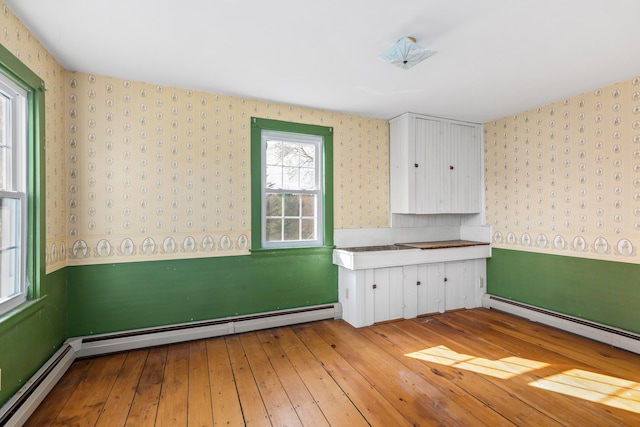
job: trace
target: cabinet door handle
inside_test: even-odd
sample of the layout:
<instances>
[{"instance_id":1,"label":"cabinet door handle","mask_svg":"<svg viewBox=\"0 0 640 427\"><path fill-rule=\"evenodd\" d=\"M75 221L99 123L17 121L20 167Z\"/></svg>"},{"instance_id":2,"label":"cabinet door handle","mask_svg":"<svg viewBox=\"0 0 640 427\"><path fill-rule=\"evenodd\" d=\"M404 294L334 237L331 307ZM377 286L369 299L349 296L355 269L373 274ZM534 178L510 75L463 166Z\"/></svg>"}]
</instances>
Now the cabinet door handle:
<instances>
[{"instance_id":1,"label":"cabinet door handle","mask_svg":"<svg viewBox=\"0 0 640 427\"><path fill-rule=\"evenodd\" d=\"M452 165L451 164L449 168L451 169L449 170L454 170L454 166Z\"/></svg>"},{"instance_id":2,"label":"cabinet door handle","mask_svg":"<svg viewBox=\"0 0 640 427\"><path fill-rule=\"evenodd\" d=\"M416 284L417 286L421 285L421 282L419 281L418 280Z\"/></svg>"},{"instance_id":3,"label":"cabinet door handle","mask_svg":"<svg viewBox=\"0 0 640 427\"><path fill-rule=\"evenodd\" d=\"M418 163L414 163L414 167L417 168L419 167L419 164Z\"/></svg>"},{"instance_id":4,"label":"cabinet door handle","mask_svg":"<svg viewBox=\"0 0 640 427\"><path fill-rule=\"evenodd\" d=\"M374 283L372 286L373 289L376 289L377 287L376 283L375 285Z\"/></svg>"},{"instance_id":5,"label":"cabinet door handle","mask_svg":"<svg viewBox=\"0 0 640 427\"><path fill-rule=\"evenodd\" d=\"M444 282L447 282L448 280L449 279L445 277L444 280Z\"/></svg>"}]
</instances>

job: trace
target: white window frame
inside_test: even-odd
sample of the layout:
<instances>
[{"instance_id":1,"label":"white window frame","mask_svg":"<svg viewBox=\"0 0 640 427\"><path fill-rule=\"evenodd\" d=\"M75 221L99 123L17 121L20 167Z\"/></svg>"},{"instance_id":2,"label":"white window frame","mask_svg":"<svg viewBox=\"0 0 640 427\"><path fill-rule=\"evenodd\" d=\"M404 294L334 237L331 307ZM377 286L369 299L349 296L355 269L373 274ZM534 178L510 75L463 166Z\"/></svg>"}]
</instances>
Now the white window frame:
<instances>
[{"instance_id":1,"label":"white window frame","mask_svg":"<svg viewBox=\"0 0 640 427\"><path fill-rule=\"evenodd\" d=\"M289 248L312 247L322 246L324 233L323 178L324 174L322 169L323 161L323 147L324 137L317 135L292 133L283 131L261 130L261 243L263 248ZM266 236L267 231L266 198L266 192L270 193L293 194L312 194L316 196L316 205L315 220L316 228L315 232L316 240L297 240L275 241L267 241ZM283 142L310 144L315 146L315 187L313 190L287 189L275 189L267 188L266 177L266 165L267 157L266 153L268 140L275 140Z\"/></svg>"},{"instance_id":2,"label":"white window frame","mask_svg":"<svg viewBox=\"0 0 640 427\"><path fill-rule=\"evenodd\" d=\"M11 154L7 160L10 164L10 171L2 171L4 174L5 188L0 188L0 201L7 200L18 201L12 212L6 211L2 214L13 215L13 221L9 230L5 228L2 232L16 233L15 240L20 249L17 262L10 262L5 266L4 256L0 256L1 268L0 279L6 283L5 273L13 276L18 289L17 293L4 297L0 296L0 316L27 301L28 282L27 273L27 227L28 223L27 188L27 178L28 112L27 91L2 74L0 74L0 96L6 97L9 101L10 106L8 114L8 131L7 140L11 145L10 150ZM4 282L0 286L5 286Z\"/></svg>"}]
</instances>

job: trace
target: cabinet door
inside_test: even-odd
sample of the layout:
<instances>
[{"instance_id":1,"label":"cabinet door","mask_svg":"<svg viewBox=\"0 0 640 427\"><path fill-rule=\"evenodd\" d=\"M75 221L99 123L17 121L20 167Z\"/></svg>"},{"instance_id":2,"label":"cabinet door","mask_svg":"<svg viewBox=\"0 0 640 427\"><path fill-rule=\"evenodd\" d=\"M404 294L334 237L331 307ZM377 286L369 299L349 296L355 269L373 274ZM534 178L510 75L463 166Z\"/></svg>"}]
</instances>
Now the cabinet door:
<instances>
[{"instance_id":1,"label":"cabinet door","mask_svg":"<svg viewBox=\"0 0 640 427\"><path fill-rule=\"evenodd\" d=\"M402 308L402 282L403 278L402 267L391 267L376 269L366 270L365 277L367 289L366 314L367 324L370 325L377 322L381 322L396 319L403 317Z\"/></svg>"},{"instance_id":2,"label":"cabinet door","mask_svg":"<svg viewBox=\"0 0 640 427\"><path fill-rule=\"evenodd\" d=\"M442 212L459 213L476 213L481 212L481 185L482 151L479 126L453 122L449 127L449 146L450 151L445 162L445 172L448 176L444 180L444 192L448 197L448 202L441 204Z\"/></svg>"},{"instance_id":3,"label":"cabinet door","mask_svg":"<svg viewBox=\"0 0 640 427\"><path fill-rule=\"evenodd\" d=\"M435 264L408 265L403 267L403 317L407 319L414 318L421 315L429 314L438 312L440 303L439 288L441 285L443 274L443 264Z\"/></svg>"},{"instance_id":4,"label":"cabinet door","mask_svg":"<svg viewBox=\"0 0 640 427\"><path fill-rule=\"evenodd\" d=\"M464 308L473 308L479 306L476 289L478 274L476 266L480 260L468 260L470 261L453 262L445 263L445 272L443 281L444 287L444 310L452 310Z\"/></svg>"},{"instance_id":5,"label":"cabinet door","mask_svg":"<svg viewBox=\"0 0 640 427\"><path fill-rule=\"evenodd\" d=\"M415 151L415 195L416 213L435 213L442 212L448 200L448 190L444 183L448 173L448 148L445 142L445 124L440 120L416 117L414 121Z\"/></svg>"},{"instance_id":6,"label":"cabinet door","mask_svg":"<svg viewBox=\"0 0 640 427\"><path fill-rule=\"evenodd\" d=\"M465 308L464 262L450 262L445 264L445 271L443 280L444 298L444 311Z\"/></svg>"},{"instance_id":7,"label":"cabinet door","mask_svg":"<svg viewBox=\"0 0 640 427\"><path fill-rule=\"evenodd\" d=\"M478 288L480 285L484 286L485 268L485 259L404 266L403 271L403 317L412 318L422 315L464 308L472 308L481 306L481 300L482 294Z\"/></svg>"},{"instance_id":8,"label":"cabinet door","mask_svg":"<svg viewBox=\"0 0 640 427\"><path fill-rule=\"evenodd\" d=\"M443 304L439 295L444 271L442 262L435 264L424 264L418 266L417 295L417 314L422 315L434 313L441 311L440 306Z\"/></svg>"}]
</instances>

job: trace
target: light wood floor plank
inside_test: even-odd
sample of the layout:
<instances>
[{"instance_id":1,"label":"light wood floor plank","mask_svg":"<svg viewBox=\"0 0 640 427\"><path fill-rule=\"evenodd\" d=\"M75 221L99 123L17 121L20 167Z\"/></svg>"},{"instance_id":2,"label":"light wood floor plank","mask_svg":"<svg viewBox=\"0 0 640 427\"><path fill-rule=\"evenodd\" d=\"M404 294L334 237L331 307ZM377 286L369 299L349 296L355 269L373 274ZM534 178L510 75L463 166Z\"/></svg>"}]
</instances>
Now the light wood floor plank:
<instances>
[{"instance_id":1,"label":"light wood floor plank","mask_svg":"<svg viewBox=\"0 0 640 427\"><path fill-rule=\"evenodd\" d=\"M580 338L580 344L575 346L575 341L567 339L575 335L541 324L528 321L503 313L480 308L474 316L477 322L483 322L499 332L534 344L571 358L576 361L581 362L605 371L612 366L616 366L617 371L624 370L624 376L630 376L636 381L640 381L640 371L636 362L629 360L629 352L591 340ZM457 316L469 319L468 313L461 311Z\"/></svg>"},{"instance_id":2,"label":"light wood floor plank","mask_svg":"<svg viewBox=\"0 0 640 427\"><path fill-rule=\"evenodd\" d=\"M373 426L394 426L413 425L407 419L384 398L376 388L340 355L310 327L302 326L294 329L302 341L322 364L327 371L349 397L369 423Z\"/></svg>"},{"instance_id":3,"label":"light wood floor plank","mask_svg":"<svg viewBox=\"0 0 640 427\"><path fill-rule=\"evenodd\" d=\"M237 393L239 397L245 424L249 426L271 426L268 413L262 400L260 393L243 348L239 336L231 336L225 338L235 379Z\"/></svg>"},{"instance_id":4,"label":"light wood floor plank","mask_svg":"<svg viewBox=\"0 0 640 427\"><path fill-rule=\"evenodd\" d=\"M271 422L275 426L302 426L300 420L273 367L256 336L255 333L246 333L239 336L249 364Z\"/></svg>"},{"instance_id":5,"label":"light wood floor plank","mask_svg":"<svg viewBox=\"0 0 640 427\"><path fill-rule=\"evenodd\" d=\"M92 361L89 359L82 359L74 362L48 395L40 405L37 410L24 425L26 427L43 427L50 426L54 421L61 409L65 404L79 384L86 376Z\"/></svg>"},{"instance_id":6,"label":"light wood floor plank","mask_svg":"<svg viewBox=\"0 0 640 427\"><path fill-rule=\"evenodd\" d=\"M547 412L544 402L544 395L529 397L536 390L531 390L526 380L507 378L513 373L489 362L511 357L511 353L496 348L493 352L488 344L484 344L482 350L471 348L462 344L466 338L457 334L455 340L448 338L447 333L450 329L437 330L438 321L427 323L409 322L393 326L419 341L423 345L424 363L440 375L461 387L517 425L543 426L564 425L556 420L552 410ZM451 351L452 356L448 357L445 349L441 361L431 355L438 354L435 350L443 347ZM515 369L525 369L520 365L516 364ZM508 384L507 389L502 388L504 384ZM502 378L495 378L496 374ZM541 403L541 409L537 403Z\"/></svg>"},{"instance_id":7,"label":"light wood floor plank","mask_svg":"<svg viewBox=\"0 0 640 427\"><path fill-rule=\"evenodd\" d=\"M449 390L449 394L456 403L479 418L487 425L496 426L504 425L533 426L550 425L529 421L528 416L539 414L527 405L514 400L512 395L495 386L482 375L476 375L472 372L465 372L443 365L430 364L417 357L412 357L412 353L418 353L427 347L425 343L405 333L396 327L396 323L391 323L372 327L363 332L374 344L393 356L414 372L421 376L427 381L443 390ZM409 322L396 322L404 324Z\"/></svg>"},{"instance_id":8,"label":"light wood floor plank","mask_svg":"<svg viewBox=\"0 0 640 427\"><path fill-rule=\"evenodd\" d=\"M166 361L157 417L155 425L159 427L176 427L187 426L188 391L189 369L189 343L181 343L175 345L173 349L169 353Z\"/></svg>"},{"instance_id":9,"label":"light wood floor plank","mask_svg":"<svg viewBox=\"0 0 640 427\"><path fill-rule=\"evenodd\" d=\"M313 427L325 427L329 426L328 422L318 405L310 393L301 377L299 376L284 350L280 347L278 335L284 330L282 329L260 331L256 334L289 398L300 420L304 426Z\"/></svg>"},{"instance_id":10,"label":"light wood floor plank","mask_svg":"<svg viewBox=\"0 0 640 427\"><path fill-rule=\"evenodd\" d=\"M126 354L126 358L121 370L119 371L114 385L97 422L95 427L112 427L125 426L135 394L149 351L145 348L144 350L132 351Z\"/></svg>"},{"instance_id":11,"label":"light wood floor plank","mask_svg":"<svg viewBox=\"0 0 640 427\"><path fill-rule=\"evenodd\" d=\"M121 368L127 355L123 353L107 357L101 357L93 359L89 369L92 375L87 375L79 384L61 410L52 426L59 427L71 425L81 425L94 426L97 420L117 377L117 373Z\"/></svg>"},{"instance_id":12,"label":"light wood floor plank","mask_svg":"<svg viewBox=\"0 0 640 427\"><path fill-rule=\"evenodd\" d=\"M154 427L156 421L161 390L164 374L164 370L168 353L168 347L157 347L149 350L146 363L139 381L139 385L136 391L129 414L126 425L128 427Z\"/></svg>"},{"instance_id":13,"label":"light wood floor plank","mask_svg":"<svg viewBox=\"0 0 640 427\"><path fill-rule=\"evenodd\" d=\"M322 411L331 426L345 425L352 426L368 426L368 423L361 413L321 364L290 328L280 329L277 336L281 347L288 357L309 391Z\"/></svg>"},{"instance_id":14,"label":"light wood floor plank","mask_svg":"<svg viewBox=\"0 0 640 427\"><path fill-rule=\"evenodd\" d=\"M213 425L213 418L211 392L206 342L202 340L191 342L189 346L188 403L188 427L209 427Z\"/></svg>"},{"instance_id":15,"label":"light wood floor plank","mask_svg":"<svg viewBox=\"0 0 640 427\"><path fill-rule=\"evenodd\" d=\"M210 384L210 391L212 402L214 426L230 426L240 427L245 425L239 398L237 392L234 376L227 348L226 342L224 338L215 338L206 340L207 356L208 360Z\"/></svg>"},{"instance_id":16,"label":"light wood floor plank","mask_svg":"<svg viewBox=\"0 0 640 427\"><path fill-rule=\"evenodd\" d=\"M448 393L428 382L379 348L372 345L370 341L360 335L355 329L346 327L338 322L320 323L312 325L313 329L329 343L352 365L372 382L386 399L412 423L416 425L425 424L443 424L451 426L485 425L472 414L452 401Z\"/></svg>"},{"instance_id":17,"label":"light wood floor plank","mask_svg":"<svg viewBox=\"0 0 640 427\"><path fill-rule=\"evenodd\" d=\"M604 426L615 425L624 425L628 414L614 407L608 408L605 413L600 404L560 393L549 400L550 391L530 385L549 377L558 375L568 370L576 369L589 372L596 371L600 374L600 370L585 363L586 357L579 351L566 352L558 349L555 344L548 343L541 346L538 327L542 326L546 330L546 326L534 324L509 316L507 320L513 323L514 331L518 329L525 330L532 328L537 332L529 339L519 331L505 340L505 333L490 326L491 332L484 331L485 325L480 326L483 338L482 342L462 336L457 342L472 351L488 353L495 346L505 349L515 356L548 364L543 368L524 373L509 383L509 392L514 393L533 407L564 424L600 425ZM439 318L436 323L430 324L429 328L435 335L440 330L439 324L455 325L474 334L480 334L477 323L469 322L464 313L460 312L444 318ZM561 331L553 330L554 335L560 334L566 343L561 348L567 347L570 342L576 347L588 340ZM629 380L627 369L623 368L617 372L622 374ZM569 357L578 354L578 360ZM501 313L496 313L498 318L504 315ZM552 342L559 337L549 338ZM602 351L606 346L599 344ZM535 358L528 356L535 353Z\"/></svg>"}]
</instances>

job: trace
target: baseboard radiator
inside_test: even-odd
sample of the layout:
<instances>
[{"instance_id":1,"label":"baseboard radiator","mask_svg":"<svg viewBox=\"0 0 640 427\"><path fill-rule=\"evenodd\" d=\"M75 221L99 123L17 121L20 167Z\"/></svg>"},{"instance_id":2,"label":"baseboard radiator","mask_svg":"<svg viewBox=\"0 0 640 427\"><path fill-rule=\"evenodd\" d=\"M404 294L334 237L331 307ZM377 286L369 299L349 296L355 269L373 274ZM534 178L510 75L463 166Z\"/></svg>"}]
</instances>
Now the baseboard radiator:
<instances>
[{"instance_id":1,"label":"baseboard radiator","mask_svg":"<svg viewBox=\"0 0 640 427\"><path fill-rule=\"evenodd\" d=\"M549 310L500 297L488 294L484 294L482 303L484 307L498 310L519 316L535 322L541 323L620 348L639 354L640 354L640 335L631 332Z\"/></svg>"},{"instance_id":2,"label":"baseboard radiator","mask_svg":"<svg viewBox=\"0 0 640 427\"><path fill-rule=\"evenodd\" d=\"M222 318L206 321L194 322L91 336L70 338L61 347L0 410L0 427L18 427L24 424L71 365L76 358L102 355L117 352L227 335L321 320L342 318L342 307L340 303L329 304Z\"/></svg>"},{"instance_id":3,"label":"baseboard radiator","mask_svg":"<svg viewBox=\"0 0 640 427\"><path fill-rule=\"evenodd\" d=\"M75 358L75 351L71 345L65 343L29 380L0 410L0 426L4 427L21 426L27 421L29 417L71 365Z\"/></svg>"}]
</instances>

